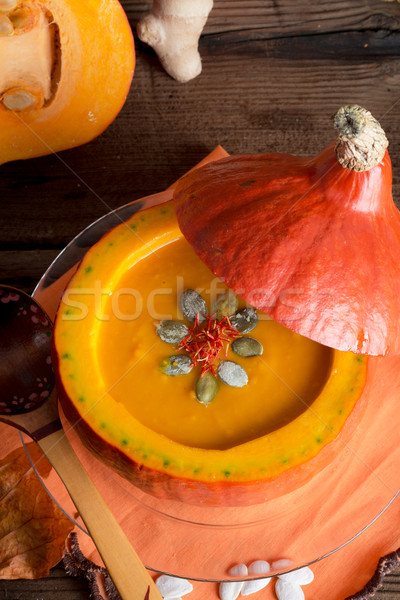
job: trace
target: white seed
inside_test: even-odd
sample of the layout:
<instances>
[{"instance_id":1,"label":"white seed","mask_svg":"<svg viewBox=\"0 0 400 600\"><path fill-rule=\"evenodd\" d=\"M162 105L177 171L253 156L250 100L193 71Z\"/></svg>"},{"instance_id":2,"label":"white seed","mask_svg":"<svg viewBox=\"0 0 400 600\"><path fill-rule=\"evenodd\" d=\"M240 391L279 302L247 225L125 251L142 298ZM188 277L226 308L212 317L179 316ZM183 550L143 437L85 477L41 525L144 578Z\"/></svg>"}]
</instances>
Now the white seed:
<instances>
[{"instance_id":1,"label":"white seed","mask_svg":"<svg viewBox=\"0 0 400 600\"><path fill-rule=\"evenodd\" d=\"M305 597L302 588L298 585L285 581L279 578L276 583L275 590L278 600L304 600Z\"/></svg>"},{"instance_id":2,"label":"white seed","mask_svg":"<svg viewBox=\"0 0 400 600\"><path fill-rule=\"evenodd\" d=\"M269 573L270 569L270 566L268 562L263 560L258 560L251 563L248 568L248 573L251 574L258 575L265 574Z\"/></svg>"},{"instance_id":3,"label":"white seed","mask_svg":"<svg viewBox=\"0 0 400 600\"><path fill-rule=\"evenodd\" d=\"M274 561L271 566L271 570L275 571L284 569L292 565L293 561L289 559L279 559L281 560Z\"/></svg>"},{"instance_id":4,"label":"white seed","mask_svg":"<svg viewBox=\"0 0 400 600\"><path fill-rule=\"evenodd\" d=\"M242 596L246 596L256 592L262 589L268 585L272 578L262 578L262 579L251 581L246 581L243 586L241 593ZM251 563L248 568L248 573L250 574L259 575L268 573L270 570L270 566L268 562L263 560L258 560Z\"/></svg>"},{"instance_id":5,"label":"white seed","mask_svg":"<svg viewBox=\"0 0 400 600\"><path fill-rule=\"evenodd\" d=\"M222 582L219 587L219 594L220 600L236 600L241 592L243 586L243 582Z\"/></svg>"},{"instance_id":6,"label":"white seed","mask_svg":"<svg viewBox=\"0 0 400 600\"><path fill-rule=\"evenodd\" d=\"M246 565L242 563L237 563L239 564L235 565L229 569L228 573L230 575L238 577L239 576L244 576L248 575L248 570Z\"/></svg>"},{"instance_id":7,"label":"white seed","mask_svg":"<svg viewBox=\"0 0 400 600\"><path fill-rule=\"evenodd\" d=\"M279 578L285 581L300 585L306 585L312 582L314 578L314 574L309 567L305 567L298 569L285 574L280 575Z\"/></svg>"},{"instance_id":8,"label":"white seed","mask_svg":"<svg viewBox=\"0 0 400 600\"><path fill-rule=\"evenodd\" d=\"M247 596L254 593L259 591L267 586L271 580L271 578L263 578L263 579L252 581L245 582L241 591L241 595L243 596Z\"/></svg>"},{"instance_id":9,"label":"white seed","mask_svg":"<svg viewBox=\"0 0 400 600\"><path fill-rule=\"evenodd\" d=\"M241 592L244 582L240 581L236 581L232 582L224 582L220 583L219 590L219 595L221 600L236 600ZM230 568L228 573L233 576L245 576L249 573L247 567L242 563L240 563Z\"/></svg>"},{"instance_id":10,"label":"white seed","mask_svg":"<svg viewBox=\"0 0 400 600\"><path fill-rule=\"evenodd\" d=\"M219 594L220 600L236 600L241 592L243 586L243 582L221 582L219 588Z\"/></svg>"},{"instance_id":11,"label":"white seed","mask_svg":"<svg viewBox=\"0 0 400 600\"><path fill-rule=\"evenodd\" d=\"M166 575L161 575L156 581L156 585L160 593L165 600L176 600L178 597L183 596L193 591L193 585L188 581L184 579L179 578Z\"/></svg>"}]
</instances>

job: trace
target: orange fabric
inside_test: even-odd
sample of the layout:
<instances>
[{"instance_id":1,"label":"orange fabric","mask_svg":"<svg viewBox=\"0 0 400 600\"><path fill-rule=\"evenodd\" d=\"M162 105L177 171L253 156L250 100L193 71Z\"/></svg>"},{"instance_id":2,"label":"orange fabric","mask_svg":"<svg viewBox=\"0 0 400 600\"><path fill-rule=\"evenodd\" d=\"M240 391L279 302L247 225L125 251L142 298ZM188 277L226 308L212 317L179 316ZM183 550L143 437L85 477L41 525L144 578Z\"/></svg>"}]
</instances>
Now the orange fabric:
<instances>
[{"instance_id":1,"label":"orange fabric","mask_svg":"<svg viewBox=\"0 0 400 600\"><path fill-rule=\"evenodd\" d=\"M367 406L361 422L353 437L332 464L295 492L262 505L245 508L225 509L187 506L172 502L159 501L138 491L92 456L82 445L70 425L64 422L66 432L77 453L146 565L188 578L203 575L217 580L236 562L248 563L257 559L272 561L281 558L291 558L296 566L318 558L346 541L371 522L390 501L400 486L400 446L398 439L400 420L398 401L400 386L400 358L370 359L367 388ZM375 571L379 558L400 546L400 506L397 498L378 520L347 546L311 566L315 574L314 582L303 588L307 599L343 600L363 587ZM65 278L40 294L37 298L53 317L58 298L66 282ZM216 600L219 596L217 583L194 582L194 591L187 597L193 600ZM52 472L45 483L64 508L73 514L75 510L56 475ZM99 559L89 537L78 530L80 547L87 557L97 562ZM224 528L183 525L181 519L213 524L224 523L239 523L243 526ZM0 425L0 439L18 445L18 433ZM273 583L258 594L265 600L276 598ZM152 198L166 200L171 194L170 190ZM222 155L222 149L217 149L210 160ZM158 511L164 511L173 516L163 517ZM0 454L6 450L4 442L0 446Z\"/></svg>"}]
</instances>

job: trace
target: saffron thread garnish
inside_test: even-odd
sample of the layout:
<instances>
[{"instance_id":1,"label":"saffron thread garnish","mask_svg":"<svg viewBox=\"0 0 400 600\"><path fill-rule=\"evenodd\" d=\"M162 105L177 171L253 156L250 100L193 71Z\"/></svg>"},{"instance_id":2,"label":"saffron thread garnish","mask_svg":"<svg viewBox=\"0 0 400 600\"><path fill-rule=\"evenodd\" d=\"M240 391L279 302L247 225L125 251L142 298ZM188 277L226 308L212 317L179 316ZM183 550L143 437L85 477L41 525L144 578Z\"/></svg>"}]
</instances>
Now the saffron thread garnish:
<instances>
[{"instance_id":1,"label":"saffron thread garnish","mask_svg":"<svg viewBox=\"0 0 400 600\"><path fill-rule=\"evenodd\" d=\"M225 356L227 356L228 348L229 343L241 335L239 331L232 326L229 316L225 316L221 319L217 319L213 316L206 315L204 320L200 323L199 314L197 314L195 320L188 333L179 344L178 350L184 350L190 355L194 366L202 362L201 378L207 371L216 376L216 368L215 363L218 359L222 350L225 348Z\"/></svg>"}]
</instances>

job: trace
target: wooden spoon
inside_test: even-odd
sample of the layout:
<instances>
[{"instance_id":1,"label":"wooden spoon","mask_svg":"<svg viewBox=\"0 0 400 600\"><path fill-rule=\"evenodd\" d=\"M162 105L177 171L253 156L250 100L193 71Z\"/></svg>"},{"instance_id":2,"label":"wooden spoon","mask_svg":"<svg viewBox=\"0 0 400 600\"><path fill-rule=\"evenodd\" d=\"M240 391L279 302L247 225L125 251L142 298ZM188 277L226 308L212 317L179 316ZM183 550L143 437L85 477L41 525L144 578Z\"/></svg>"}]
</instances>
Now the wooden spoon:
<instances>
[{"instance_id":1,"label":"wooden spoon","mask_svg":"<svg viewBox=\"0 0 400 600\"><path fill-rule=\"evenodd\" d=\"M0 285L0 420L25 432L36 441L61 478L82 518L123 600L161 600L161 596L152 579L75 454L63 431L59 416L56 390L50 355L51 322L44 311L32 297L14 288Z\"/></svg>"}]
</instances>

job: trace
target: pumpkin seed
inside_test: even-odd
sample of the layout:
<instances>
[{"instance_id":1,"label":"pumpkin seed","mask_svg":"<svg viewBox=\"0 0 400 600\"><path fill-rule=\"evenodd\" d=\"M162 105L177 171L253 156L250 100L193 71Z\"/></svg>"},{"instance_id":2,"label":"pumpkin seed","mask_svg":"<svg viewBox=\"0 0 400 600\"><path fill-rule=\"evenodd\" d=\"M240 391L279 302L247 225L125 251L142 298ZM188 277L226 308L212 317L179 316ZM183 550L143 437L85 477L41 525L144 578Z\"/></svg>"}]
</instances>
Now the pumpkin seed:
<instances>
[{"instance_id":1,"label":"pumpkin seed","mask_svg":"<svg viewBox=\"0 0 400 600\"><path fill-rule=\"evenodd\" d=\"M256 326L258 322L258 318L256 310L250 307L246 307L237 312L230 320L233 327L238 331L244 334L246 334L253 330Z\"/></svg>"},{"instance_id":2,"label":"pumpkin seed","mask_svg":"<svg viewBox=\"0 0 400 600\"><path fill-rule=\"evenodd\" d=\"M261 343L257 340L253 338L244 336L233 341L231 345L232 350L238 355L242 357L247 357L258 356L263 354L263 347Z\"/></svg>"},{"instance_id":3,"label":"pumpkin seed","mask_svg":"<svg viewBox=\"0 0 400 600\"><path fill-rule=\"evenodd\" d=\"M259 591L265 587L270 583L271 579L270 577L260 579L252 580L245 582L243 587L241 591L241 596L247 596ZM256 560L251 563L248 567L248 573L251 575L259 575L268 573L270 570L270 566L268 562L263 560Z\"/></svg>"},{"instance_id":4,"label":"pumpkin seed","mask_svg":"<svg viewBox=\"0 0 400 600\"><path fill-rule=\"evenodd\" d=\"M156 579L156 585L161 595L165 599L170 599L185 595L193 591L193 585L187 580L167 575L162 575Z\"/></svg>"},{"instance_id":5,"label":"pumpkin seed","mask_svg":"<svg viewBox=\"0 0 400 600\"><path fill-rule=\"evenodd\" d=\"M277 576L283 580L291 583L296 584L301 586L306 585L312 582L314 578L314 574L309 567L303 567L293 571Z\"/></svg>"},{"instance_id":6,"label":"pumpkin seed","mask_svg":"<svg viewBox=\"0 0 400 600\"><path fill-rule=\"evenodd\" d=\"M157 329L157 333L161 340L167 343L172 344L179 344L184 338L188 333L188 327L183 323L178 321L170 320L163 320L160 324Z\"/></svg>"},{"instance_id":7,"label":"pumpkin seed","mask_svg":"<svg viewBox=\"0 0 400 600\"><path fill-rule=\"evenodd\" d=\"M198 379L196 383L195 390L196 396L199 402L206 406L214 399L218 391L218 383L216 378L209 372L208 372Z\"/></svg>"},{"instance_id":8,"label":"pumpkin seed","mask_svg":"<svg viewBox=\"0 0 400 600\"><path fill-rule=\"evenodd\" d=\"M165 359L160 365L160 369L164 374L172 376L183 375L188 374L191 370L193 366L192 360L189 356L181 355L174 355Z\"/></svg>"},{"instance_id":9,"label":"pumpkin seed","mask_svg":"<svg viewBox=\"0 0 400 600\"><path fill-rule=\"evenodd\" d=\"M216 315L216 318L221 319L226 316L231 316L237 311L238 307L238 299L236 295L230 290L229 292L220 296L213 304L211 313Z\"/></svg>"},{"instance_id":10,"label":"pumpkin seed","mask_svg":"<svg viewBox=\"0 0 400 600\"><path fill-rule=\"evenodd\" d=\"M304 600L305 597L302 589L299 585L288 582L281 579L278 579L275 585L275 592L278 600Z\"/></svg>"},{"instance_id":11,"label":"pumpkin seed","mask_svg":"<svg viewBox=\"0 0 400 600\"><path fill-rule=\"evenodd\" d=\"M276 571L284 569L290 567L293 563L293 561L289 559L281 559L274 561L271 565L271 569L272 571Z\"/></svg>"},{"instance_id":12,"label":"pumpkin seed","mask_svg":"<svg viewBox=\"0 0 400 600\"><path fill-rule=\"evenodd\" d=\"M229 581L220 583L219 590L219 594L220 600L236 600L240 594L242 588L245 582L241 581ZM240 564L235 565L229 569L228 574L234 576L246 576L248 572L246 565L242 563L238 563Z\"/></svg>"},{"instance_id":13,"label":"pumpkin seed","mask_svg":"<svg viewBox=\"0 0 400 600\"><path fill-rule=\"evenodd\" d=\"M180 298L180 303L182 312L185 318L191 322L194 322L197 314L200 322L204 321L205 317L207 314L207 306L205 301L198 292L192 289L186 289L182 294Z\"/></svg>"},{"instance_id":14,"label":"pumpkin seed","mask_svg":"<svg viewBox=\"0 0 400 600\"><path fill-rule=\"evenodd\" d=\"M223 360L219 363L217 371L218 375L222 382L233 387L242 387L248 383L248 377L246 371L238 364L232 361Z\"/></svg>"}]
</instances>

